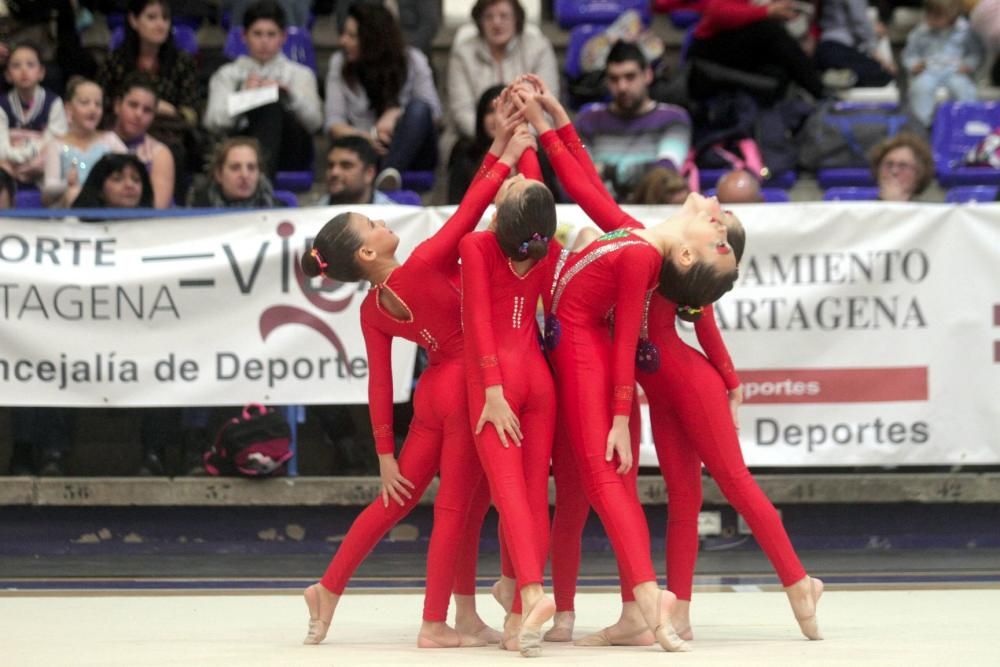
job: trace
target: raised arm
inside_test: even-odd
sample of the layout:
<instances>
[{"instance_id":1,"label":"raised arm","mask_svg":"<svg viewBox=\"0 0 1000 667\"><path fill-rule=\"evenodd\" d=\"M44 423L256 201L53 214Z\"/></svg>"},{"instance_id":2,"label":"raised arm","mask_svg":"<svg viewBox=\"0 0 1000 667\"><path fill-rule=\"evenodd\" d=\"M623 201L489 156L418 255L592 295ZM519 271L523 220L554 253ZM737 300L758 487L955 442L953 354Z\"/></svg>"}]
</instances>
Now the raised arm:
<instances>
[{"instance_id":1,"label":"raised arm","mask_svg":"<svg viewBox=\"0 0 1000 667\"><path fill-rule=\"evenodd\" d=\"M473 182L456 211L435 235L425 241L414 251L413 255L433 266L446 267L457 262L459 255L458 245L463 236L475 229L486 209L495 197L500 186L509 174L512 167L519 159L523 151L535 141L525 127L515 131L498 161Z\"/></svg>"}]
</instances>

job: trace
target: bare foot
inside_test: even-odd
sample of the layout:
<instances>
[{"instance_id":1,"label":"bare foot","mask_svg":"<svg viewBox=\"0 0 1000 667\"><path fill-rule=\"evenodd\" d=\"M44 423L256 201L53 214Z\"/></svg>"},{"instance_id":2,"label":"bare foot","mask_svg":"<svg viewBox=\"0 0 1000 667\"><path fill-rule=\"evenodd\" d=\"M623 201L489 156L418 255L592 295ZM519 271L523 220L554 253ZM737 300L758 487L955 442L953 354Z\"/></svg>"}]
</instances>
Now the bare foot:
<instances>
[{"instance_id":1,"label":"bare foot","mask_svg":"<svg viewBox=\"0 0 1000 667\"><path fill-rule=\"evenodd\" d=\"M671 591L663 590L659 592L659 624L655 629L654 633L656 640L665 651L672 652L686 652L691 650L690 646L677 634L671 622L671 615L677 598Z\"/></svg>"},{"instance_id":2,"label":"bare foot","mask_svg":"<svg viewBox=\"0 0 1000 667\"><path fill-rule=\"evenodd\" d=\"M553 620L553 627L544 635L543 640L550 642L567 642L572 641L573 632L575 621L575 612L571 611L567 612L560 612L556 611Z\"/></svg>"},{"instance_id":3,"label":"bare foot","mask_svg":"<svg viewBox=\"0 0 1000 667\"><path fill-rule=\"evenodd\" d=\"M505 620L502 639L500 643L500 649L510 651L519 651L518 637L523 617L519 614L507 614Z\"/></svg>"},{"instance_id":4,"label":"bare foot","mask_svg":"<svg viewBox=\"0 0 1000 667\"><path fill-rule=\"evenodd\" d=\"M460 633L443 622L430 622L424 621L418 635L417 644L418 648L454 648L486 646L486 642L474 636Z\"/></svg>"},{"instance_id":5,"label":"bare foot","mask_svg":"<svg viewBox=\"0 0 1000 667\"><path fill-rule=\"evenodd\" d=\"M516 580L507 577L501 576L499 580L492 585L491 591L494 598L501 606L507 614L511 613L511 609L516 591Z\"/></svg>"},{"instance_id":6,"label":"bare foot","mask_svg":"<svg viewBox=\"0 0 1000 667\"><path fill-rule=\"evenodd\" d=\"M795 617L804 636L811 640L819 640L823 639L818 627L816 612L817 606L824 589L824 584L820 579L807 576L785 589L789 599Z\"/></svg>"},{"instance_id":7,"label":"bare foot","mask_svg":"<svg viewBox=\"0 0 1000 667\"><path fill-rule=\"evenodd\" d=\"M467 618L456 619L455 630L461 634L477 637L489 644L499 644L502 639L502 633L487 625L476 613Z\"/></svg>"},{"instance_id":8,"label":"bare foot","mask_svg":"<svg viewBox=\"0 0 1000 667\"><path fill-rule=\"evenodd\" d=\"M693 633L690 620L690 600L681 600L679 599L675 602L671 616L671 621L675 630L680 638L689 641L693 641Z\"/></svg>"},{"instance_id":9,"label":"bare foot","mask_svg":"<svg viewBox=\"0 0 1000 667\"><path fill-rule=\"evenodd\" d=\"M329 629L340 596L335 595L318 583L310 586L303 593L309 612L309 626L306 638L304 640L303 644L318 644L323 641Z\"/></svg>"},{"instance_id":10,"label":"bare foot","mask_svg":"<svg viewBox=\"0 0 1000 667\"><path fill-rule=\"evenodd\" d=\"M518 644L519 651L523 657L540 657L542 650L542 626L552 618L555 613L556 607L554 601L546 596L542 596L524 615L518 635Z\"/></svg>"}]
</instances>

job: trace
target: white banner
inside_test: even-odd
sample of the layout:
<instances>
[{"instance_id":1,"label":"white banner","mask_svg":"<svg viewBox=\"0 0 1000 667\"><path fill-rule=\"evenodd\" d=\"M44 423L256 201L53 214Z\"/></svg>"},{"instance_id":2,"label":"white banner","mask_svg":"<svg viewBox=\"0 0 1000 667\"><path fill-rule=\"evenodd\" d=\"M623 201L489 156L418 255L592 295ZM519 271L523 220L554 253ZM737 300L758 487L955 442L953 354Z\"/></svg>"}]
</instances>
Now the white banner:
<instances>
[{"instance_id":1,"label":"white banner","mask_svg":"<svg viewBox=\"0 0 1000 667\"><path fill-rule=\"evenodd\" d=\"M324 223L339 211L335 208L309 208L238 213L195 218L157 219L99 224L5 220L0 235L0 382L4 405L107 406L339 403L367 403L367 358L357 313L366 288L329 284L324 292L318 279L307 282L297 270L297 260ZM402 256L432 232L433 219L418 208L370 207L372 217L383 217L399 235ZM393 368L396 400L407 400L411 387L417 346L402 342L394 346Z\"/></svg>"},{"instance_id":2,"label":"white banner","mask_svg":"<svg viewBox=\"0 0 1000 667\"><path fill-rule=\"evenodd\" d=\"M746 390L740 431L747 463L760 466L1000 464L1000 206L968 206L819 203L742 206L737 211L748 229L748 242L738 287L719 303L717 316ZM6 405L139 406L143 405L359 403L366 402L367 364L356 312L365 292L354 286L325 291L296 280L295 259L336 208L319 208L107 224L4 221L0 241L0 402ZM383 217L401 237L400 258L441 224L452 209L371 208L370 215ZM415 346L395 345L396 400L408 398ZM590 224L577 207L560 206L560 223ZM670 213L668 208L630 209L641 220L654 223ZM643 464L655 463L646 429Z\"/></svg>"}]
</instances>

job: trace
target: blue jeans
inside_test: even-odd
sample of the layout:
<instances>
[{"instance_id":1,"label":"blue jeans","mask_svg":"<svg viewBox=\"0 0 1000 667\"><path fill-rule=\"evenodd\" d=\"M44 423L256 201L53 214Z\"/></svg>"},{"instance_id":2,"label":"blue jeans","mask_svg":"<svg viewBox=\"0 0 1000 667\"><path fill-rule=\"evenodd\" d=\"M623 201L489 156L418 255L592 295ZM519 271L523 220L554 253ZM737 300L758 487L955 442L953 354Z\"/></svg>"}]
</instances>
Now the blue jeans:
<instances>
[{"instance_id":1,"label":"blue jeans","mask_svg":"<svg viewBox=\"0 0 1000 667\"><path fill-rule=\"evenodd\" d=\"M977 97L976 85L969 76L953 70L946 70L928 69L911 78L909 89L909 102L914 113L925 126L930 126L932 122L936 103L936 91L943 87L947 89L951 98L957 101L975 101Z\"/></svg>"},{"instance_id":2,"label":"blue jeans","mask_svg":"<svg viewBox=\"0 0 1000 667\"><path fill-rule=\"evenodd\" d=\"M431 107L427 102L419 99L412 99L405 108L402 115L397 121L388 153L383 160L382 168L394 167L400 171L415 170L429 171L436 168L438 157L438 138Z\"/></svg>"}]
</instances>

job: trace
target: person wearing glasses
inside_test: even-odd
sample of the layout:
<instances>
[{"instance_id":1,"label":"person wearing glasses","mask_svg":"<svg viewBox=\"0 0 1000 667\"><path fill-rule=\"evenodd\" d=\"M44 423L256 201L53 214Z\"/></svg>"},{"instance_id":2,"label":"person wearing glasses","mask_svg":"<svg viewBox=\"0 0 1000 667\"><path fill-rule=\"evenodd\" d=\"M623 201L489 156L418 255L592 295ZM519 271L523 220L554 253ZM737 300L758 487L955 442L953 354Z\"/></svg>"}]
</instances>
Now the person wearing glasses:
<instances>
[{"instance_id":1,"label":"person wearing glasses","mask_svg":"<svg viewBox=\"0 0 1000 667\"><path fill-rule=\"evenodd\" d=\"M872 170L879 189L879 199L885 201L911 201L924 192L934 178L934 161L929 145L921 136L906 132L901 132L895 136L882 141L871 151L871 160Z\"/></svg>"}]
</instances>

